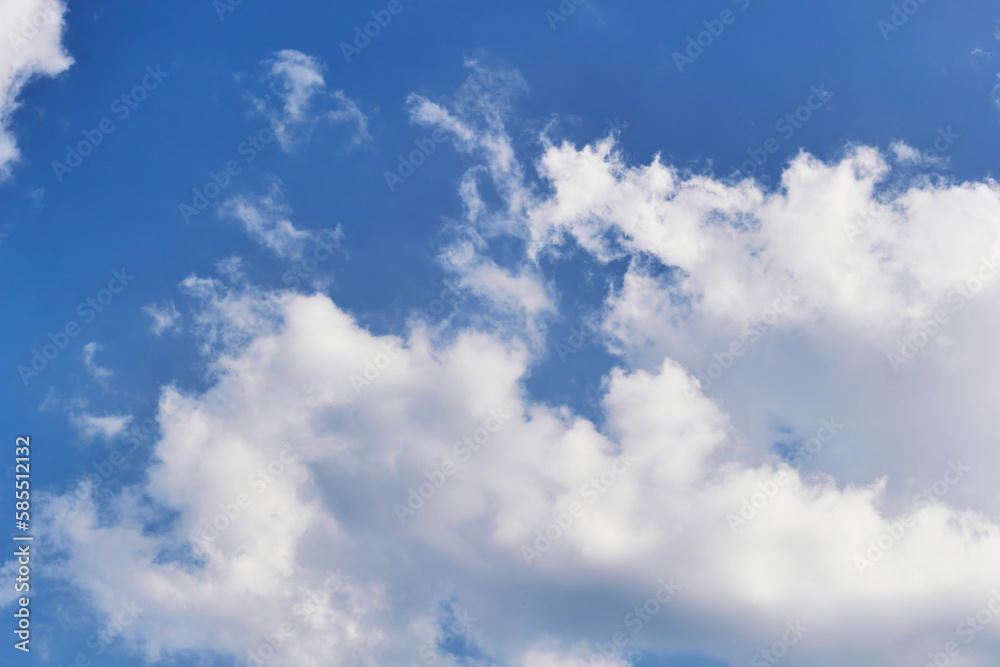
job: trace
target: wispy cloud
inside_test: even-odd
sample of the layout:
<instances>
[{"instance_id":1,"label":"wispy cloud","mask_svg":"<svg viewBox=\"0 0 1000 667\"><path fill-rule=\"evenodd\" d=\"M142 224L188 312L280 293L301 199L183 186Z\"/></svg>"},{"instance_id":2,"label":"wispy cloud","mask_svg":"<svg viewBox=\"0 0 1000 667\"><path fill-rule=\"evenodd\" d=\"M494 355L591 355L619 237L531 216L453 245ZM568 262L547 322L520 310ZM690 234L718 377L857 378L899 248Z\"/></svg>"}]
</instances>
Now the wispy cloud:
<instances>
[{"instance_id":1,"label":"wispy cloud","mask_svg":"<svg viewBox=\"0 0 1000 667\"><path fill-rule=\"evenodd\" d=\"M159 304L152 304L142 307L143 312L149 315L152 319L151 331L158 337L162 336L168 330L174 333L178 333L182 330L178 323L181 316L172 300L167 300Z\"/></svg>"},{"instance_id":2,"label":"wispy cloud","mask_svg":"<svg viewBox=\"0 0 1000 667\"><path fill-rule=\"evenodd\" d=\"M320 60L296 50L281 50L263 64L269 68L264 78L272 93L262 98L251 96L257 110L269 118L282 149L288 152L294 150L300 142L306 141L321 124L326 123L353 125L355 129L348 142L349 148L370 140L367 117L356 102L339 90L329 91L323 74L324 66Z\"/></svg>"},{"instance_id":3,"label":"wispy cloud","mask_svg":"<svg viewBox=\"0 0 1000 667\"><path fill-rule=\"evenodd\" d=\"M105 440L110 440L121 434L131 421L132 417L127 415L109 415L99 416L84 412L82 413L70 413L70 422L81 438L89 442L99 437Z\"/></svg>"},{"instance_id":4,"label":"wispy cloud","mask_svg":"<svg viewBox=\"0 0 1000 667\"><path fill-rule=\"evenodd\" d=\"M99 365L95 360L95 354L105 348L96 342L89 342L83 348L83 361L88 372L97 380L102 382L113 375L112 371Z\"/></svg>"},{"instance_id":5,"label":"wispy cloud","mask_svg":"<svg viewBox=\"0 0 1000 667\"><path fill-rule=\"evenodd\" d=\"M280 183L274 182L266 195L256 197L250 196L238 196L224 203L220 209L220 217L240 220L247 234L262 246L271 250L279 257L290 259L300 258L310 236L308 232L297 228L290 219L291 210L284 198Z\"/></svg>"}]
</instances>

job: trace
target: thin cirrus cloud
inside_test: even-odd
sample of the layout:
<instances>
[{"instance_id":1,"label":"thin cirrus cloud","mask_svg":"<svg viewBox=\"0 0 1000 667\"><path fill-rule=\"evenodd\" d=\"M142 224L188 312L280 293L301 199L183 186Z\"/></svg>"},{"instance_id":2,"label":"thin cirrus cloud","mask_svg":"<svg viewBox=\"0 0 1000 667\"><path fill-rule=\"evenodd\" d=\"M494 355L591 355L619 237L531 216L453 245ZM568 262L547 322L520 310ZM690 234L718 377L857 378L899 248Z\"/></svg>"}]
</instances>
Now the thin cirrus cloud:
<instances>
[{"instance_id":1,"label":"thin cirrus cloud","mask_svg":"<svg viewBox=\"0 0 1000 667\"><path fill-rule=\"evenodd\" d=\"M320 60L299 51L286 49L276 53L263 64L267 69L264 79L271 92L263 97L249 96L256 110L269 118L282 149L288 153L310 138L313 133L325 124L346 125L354 127L346 144L350 149L371 139L368 129L368 118L355 101L339 90L328 90L324 75L324 65Z\"/></svg>"},{"instance_id":2,"label":"thin cirrus cloud","mask_svg":"<svg viewBox=\"0 0 1000 667\"><path fill-rule=\"evenodd\" d=\"M169 331L173 333L180 333L182 330L179 324L181 315L175 304L172 300L166 300L159 304L150 304L142 307L142 311L152 318L151 330L154 335L158 337Z\"/></svg>"},{"instance_id":3,"label":"thin cirrus cloud","mask_svg":"<svg viewBox=\"0 0 1000 667\"><path fill-rule=\"evenodd\" d=\"M236 219L241 222L246 233L258 244L274 252L276 256L287 259L300 259L311 236L309 232L297 228L290 219L291 209L285 200L280 183L274 182L271 186L267 194L260 196L237 196L224 203L219 210L220 217Z\"/></svg>"},{"instance_id":4,"label":"thin cirrus cloud","mask_svg":"<svg viewBox=\"0 0 1000 667\"><path fill-rule=\"evenodd\" d=\"M99 365L95 359L97 353L104 349L105 347L95 342L90 342L83 346L83 360L86 369L95 380L103 382L113 375L112 371Z\"/></svg>"},{"instance_id":5,"label":"thin cirrus cloud","mask_svg":"<svg viewBox=\"0 0 1000 667\"><path fill-rule=\"evenodd\" d=\"M157 416L161 431L145 480L123 492L116 521L107 521L87 495L64 495L48 506L46 522L68 555L64 571L110 615L117 603L101 593L114 589L147 610L123 642L151 659L194 652L225 652L245 661L263 637L288 623L295 635L268 659L274 665L410 664L440 636L439 609L448 604L468 615L466 643L494 662L532 667L592 663L595 643L622 629L621 616L575 613L583 600L595 609L627 610L654 597L662 581L676 582L679 592L628 648L656 652L700 651L739 665L783 637L790 624L807 629L794 658L805 665L915 665L954 639L956 623L985 605L1000 582L1000 509L991 476L1000 456L990 439L993 411L975 398L1000 391L993 351L1000 292L981 269L1000 251L1000 191L992 181L962 183L897 173L877 147L848 146L841 158L827 162L802 152L784 168L780 190L684 171L657 156L645 165L627 161L612 135L581 146L542 133L537 161L518 156L507 130L515 98L477 92L482 73L472 62L470 82L451 99L410 98L413 122L444 130L470 164L458 190L469 236L441 250L441 262L477 300L480 319L442 331L416 324L398 335L375 335L327 296L263 290L241 281L191 275L182 289L201 304L194 331L215 374L207 390L162 387ZM623 281L608 283L600 325L616 361L600 388L599 419L531 398L522 383L548 355L544 343L551 312L567 315L549 268L570 241L597 264L624 263ZM963 288L970 294L931 343L894 375L887 355ZM813 468L804 471L772 448L775 433L754 416L771 411L796 441L826 432ZM781 292L794 304L739 361L727 350ZM163 531L146 531L147 515L127 501L140 495L177 518ZM965 651L970 660L996 655L998 629L990 627ZM717 387L699 379L699 368L728 353L727 374ZM244 493L252 498L235 520L216 522L220 509ZM297 235L253 233L276 252L286 252ZM500 267L490 251L513 240L524 250ZM162 558L177 542L191 545L193 560ZM297 71L306 92L288 95L292 113L315 80ZM518 73L504 70L492 77L525 91ZM326 584L329 594L309 612L301 604ZM219 345L233 329L244 333L239 346ZM891 381L902 398L886 399Z\"/></svg>"}]
</instances>

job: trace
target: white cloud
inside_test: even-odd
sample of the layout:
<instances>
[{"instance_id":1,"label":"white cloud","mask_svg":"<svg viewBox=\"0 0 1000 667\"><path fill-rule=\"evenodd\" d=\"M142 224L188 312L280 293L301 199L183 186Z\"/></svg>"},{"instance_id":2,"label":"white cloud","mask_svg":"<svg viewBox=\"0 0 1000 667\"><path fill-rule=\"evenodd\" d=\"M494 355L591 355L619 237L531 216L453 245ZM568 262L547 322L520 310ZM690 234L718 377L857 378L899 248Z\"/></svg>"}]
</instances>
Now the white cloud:
<instances>
[{"instance_id":1,"label":"white cloud","mask_svg":"<svg viewBox=\"0 0 1000 667\"><path fill-rule=\"evenodd\" d=\"M219 271L233 279L229 286L214 278L200 278L192 274L180 283L180 288L183 293L200 301L204 308L194 317L191 331L199 342L201 352L219 370L224 367L230 357L238 355L246 345L258 337L272 332L280 325L281 315L278 305L278 295L246 287L238 268L239 258L229 258L220 263Z\"/></svg>"},{"instance_id":2,"label":"white cloud","mask_svg":"<svg viewBox=\"0 0 1000 667\"><path fill-rule=\"evenodd\" d=\"M916 511L916 526L862 577L853 559L901 519L883 509L884 483L840 489L827 480L808 482L784 464L740 465L733 458L736 435L725 412L698 392L682 367L668 359L655 372L617 371L609 378L604 403L609 425L605 431L563 409L525 403L518 385L528 368L524 350L482 334L462 333L452 346L436 347L418 330L370 387L359 393L350 381L388 342L366 333L325 297L284 296L279 301L285 324L281 332L256 338L239 356L229 358L217 384L202 396L165 388L158 417L163 433L144 493L180 515L170 532L156 536L142 530L143 516L123 508L123 521L100 527L92 505L68 500L53 504L53 523L71 554L77 583L102 601L100 591L114 589L148 610L135 639L153 658L163 652L216 649L243 654L247 640L294 622L295 640L275 656L273 664L352 664L363 657L383 661L408 659L426 639L411 623L437 607L437 587L414 589L413 581L449 571L449 592L478 619L476 640L510 659L548 636L573 645L582 632L553 615L556 581L588 580L605 604L621 607L630 599L645 599L649 583L669 575L684 583L679 612L726 631L726 640L661 626L643 635L645 648L698 647L732 659L762 642L788 619L801 617L823 637L799 654L813 665L842 664L834 647L848 646L897 665L919 641L945 639L964 611L1000 580L995 568L1000 532L985 516L936 503ZM498 408L510 421L403 527L392 509L446 460L459 462L454 445ZM583 518L530 567L522 551L575 500L586 508ZM789 480L739 535L733 535L727 519L780 469ZM308 622L296 621L294 608L337 567L352 578L341 595L331 597ZM204 544L189 535L243 492L253 499L228 529ZM635 461L591 506L581 494L580 485L612 468L622 451ZM193 570L154 560L164 546L190 541L206 565ZM273 481L257 490L248 476L278 459L285 441L302 447L299 460L272 466ZM526 591L523 623L511 623L501 589ZM406 567L391 554L421 554ZM587 632L602 633L599 619L589 619ZM798 586L813 581L807 597Z\"/></svg>"},{"instance_id":3,"label":"white cloud","mask_svg":"<svg viewBox=\"0 0 1000 667\"><path fill-rule=\"evenodd\" d=\"M407 101L412 124L441 128L453 138L456 148L462 152L476 157L482 163L466 171L460 193L467 210L478 228L488 233L508 232L524 222L521 217L534 196L526 184L524 171L517 159L504 123L505 116L510 113L517 99L529 90L519 71L490 69L474 59L464 63L471 72L452 100L435 102L422 95L411 94ZM481 219L479 215L485 213L479 194L479 180L488 177L506 205L503 209Z\"/></svg>"},{"instance_id":4,"label":"white cloud","mask_svg":"<svg viewBox=\"0 0 1000 667\"><path fill-rule=\"evenodd\" d=\"M20 596L15 587L18 568L19 564L16 559L9 560L0 567L0 579L4 584L0 589L0 608L4 608L13 604Z\"/></svg>"},{"instance_id":5,"label":"white cloud","mask_svg":"<svg viewBox=\"0 0 1000 667\"><path fill-rule=\"evenodd\" d=\"M32 79L39 76L55 76L69 68L73 61L61 44L62 33L65 26L66 5L55 0L7 0L0 15L0 78L0 181L9 177L12 163L18 159L19 153L13 131L13 116L19 105L18 98L25 85Z\"/></svg>"},{"instance_id":6,"label":"white cloud","mask_svg":"<svg viewBox=\"0 0 1000 667\"><path fill-rule=\"evenodd\" d=\"M578 667L582 664L587 664L592 652L585 649L578 650L577 655L560 653L556 651L532 650L526 653L522 658L520 663L521 667ZM625 659L619 658L602 663L607 667L628 667L631 663Z\"/></svg>"},{"instance_id":7,"label":"white cloud","mask_svg":"<svg viewBox=\"0 0 1000 667\"><path fill-rule=\"evenodd\" d=\"M281 50L264 63L269 69L265 78L274 94L280 101L280 107L274 106L271 95L261 99L254 98L255 108L269 117L280 144L286 152L293 150L298 144L308 138L320 123L327 122L357 126L348 143L349 147L357 146L370 139L367 116L362 112L356 102L348 97L341 90L328 91L323 74L324 66L320 60L295 50Z\"/></svg>"},{"instance_id":8,"label":"white cloud","mask_svg":"<svg viewBox=\"0 0 1000 667\"><path fill-rule=\"evenodd\" d=\"M513 151L502 122L503 107L463 98L448 104L414 100L415 119L450 128L458 148L476 160L460 190L471 233L443 251L442 260L470 290L481 290L490 318L518 312L503 329L468 325L439 333L417 326L400 337L373 335L325 296L270 292L191 275L181 289L203 302L194 329L216 374L205 392L164 387L157 410L161 436L144 482L125 491L108 522L91 501L64 496L48 504L47 528L69 555L65 572L109 614L124 595L148 610L124 640L151 660L187 651L245 652L287 623L293 634L267 662L273 665L417 664L434 641L444 602L474 616L467 639L498 663L561 667L628 626L627 614L668 577L684 588L629 644L629 651L701 651L737 664L772 644L792 621L810 628L789 659L818 667L918 664L956 638L956 627L1000 589L1000 504L993 473L1000 461L993 437L1000 365L995 354L1000 292L986 277L946 326L952 346L928 344L904 374L888 372L885 352L980 270L983 255L1000 251L1000 188L992 181L961 183L895 173L878 149L855 146L830 164L803 153L788 166L778 191L686 173L660 160L630 165L610 138L583 147L544 141L535 184ZM628 260L623 282L607 292L604 326L621 361L599 387L600 407L596 418L532 400L524 385L542 354L537 344L554 291L538 258L555 261L568 238L597 261ZM699 386L697 370L731 349L747 322L759 322L779 291L799 296L713 387ZM779 434L800 442L834 431L804 470L791 468L772 448ZM997 654L1000 624L993 624L962 652L971 665ZM502 266L490 258L491 242L522 241L526 251ZM145 530L155 513L139 497L177 518L161 531ZM190 544L198 564L162 557L179 542ZM499 206L478 194L487 185L497 190ZM242 331L239 345L226 345L224 333ZM338 569L346 574L317 595Z\"/></svg>"},{"instance_id":9,"label":"white cloud","mask_svg":"<svg viewBox=\"0 0 1000 667\"><path fill-rule=\"evenodd\" d=\"M160 304L150 304L142 308L143 312L149 315L152 319L151 331L158 337L162 336L168 330L174 333L178 333L182 330L178 323L180 319L180 314L172 300L167 300Z\"/></svg>"},{"instance_id":10,"label":"white cloud","mask_svg":"<svg viewBox=\"0 0 1000 667\"><path fill-rule=\"evenodd\" d=\"M103 381L110 377L113 373L108 369L100 366L94 359L96 353L104 349L104 347L95 342L90 342L83 346L83 358L85 366L95 380Z\"/></svg>"},{"instance_id":11,"label":"white cloud","mask_svg":"<svg viewBox=\"0 0 1000 667\"><path fill-rule=\"evenodd\" d=\"M83 412L83 413L70 413L70 422L82 439L89 442L97 436L109 441L121 434L131 421L131 416L125 415L112 415L98 416Z\"/></svg>"},{"instance_id":12,"label":"white cloud","mask_svg":"<svg viewBox=\"0 0 1000 667\"><path fill-rule=\"evenodd\" d=\"M291 209L285 201L279 184L273 183L268 194L260 197L240 196L231 199L220 207L220 216L234 218L242 222L245 230L258 244L271 250L279 257L289 259L300 259L307 242L312 237L309 232L298 229L290 219Z\"/></svg>"},{"instance_id":13,"label":"white cloud","mask_svg":"<svg viewBox=\"0 0 1000 667\"><path fill-rule=\"evenodd\" d=\"M317 59L293 50L284 50L277 53L275 59L271 61L270 75L280 86L284 104L284 114L290 122L302 122L311 99L317 93L325 88L325 82L321 71L323 67Z\"/></svg>"},{"instance_id":14,"label":"white cloud","mask_svg":"<svg viewBox=\"0 0 1000 667\"><path fill-rule=\"evenodd\" d=\"M527 85L518 71L489 69L476 60L468 60L465 64L471 73L452 100L435 102L422 95L411 94L407 101L412 123L441 129L452 138L457 151L477 157L482 163L467 170L462 180L459 192L466 214L466 224L456 241L443 248L440 257L443 267L458 275L458 283L490 304L499 316L490 320L491 325L505 328L511 324L537 344L545 323L555 312L554 294L534 266L524 265L518 267L500 266L483 251L491 238L523 229L526 211L534 200L534 194L526 184L524 170L516 159L510 138L504 125L504 117L513 107L514 102L527 91ZM482 190L490 185L506 204L500 211L490 211L483 201Z\"/></svg>"},{"instance_id":15,"label":"white cloud","mask_svg":"<svg viewBox=\"0 0 1000 667\"><path fill-rule=\"evenodd\" d=\"M464 234L441 252L440 259L443 266L458 275L457 284L491 305L491 313L500 315L507 325L513 325L513 330L528 337L537 343L541 342L545 320L555 314L554 298L544 280L537 271L528 266L513 270L499 266L495 261L481 254L482 240L474 234Z\"/></svg>"},{"instance_id":16,"label":"white cloud","mask_svg":"<svg viewBox=\"0 0 1000 667\"><path fill-rule=\"evenodd\" d=\"M216 270L233 285L246 285L246 278L241 257L234 255L216 262Z\"/></svg>"},{"instance_id":17,"label":"white cloud","mask_svg":"<svg viewBox=\"0 0 1000 667\"><path fill-rule=\"evenodd\" d=\"M84 410L87 406L87 401L80 397L67 399L60 398L54 387L50 386L42 403L38 406L38 410L45 411L60 409L68 411L77 411Z\"/></svg>"},{"instance_id":18,"label":"white cloud","mask_svg":"<svg viewBox=\"0 0 1000 667\"><path fill-rule=\"evenodd\" d=\"M940 156L931 151L923 152L909 145L902 141L897 141L890 144L890 149L897 163L902 166L907 166L943 168L947 165L949 159Z\"/></svg>"},{"instance_id":19,"label":"white cloud","mask_svg":"<svg viewBox=\"0 0 1000 667\"><path fill-rule=\"evenodd\" d=\"M333 108L327 113L326 118L333 122L338 123L357 124L357 130L351 140L351 146L355 146L371 139L368 129L368 118L360 109L355 101L347 97L343 92L338 90L332 93L332 97L336 102Z\"/></svg>"},{"instance_id":20,"label":"white cloud","mask_svg":"<svg viewBox=\"0 0 1000 667\"><path fill-rule=\"evenodd\" d=\"M893 143L890 147L895 155L897 161L901 163L919 163L921 159L921 155L919 151L903 142L899 141Z\"/></svg>"},{"instance_id":21,"label":"white cloud","mask_svg":"<svg viewBox=\"0 0 1000 667\"><path fill-rule=\"evenodd\" d=\"M935 312L957 286L974 276L983 258L1000 250L994 216L1000 209L1000 189L992 182L958 184L917 181L910 186L886 183L890 168L876 150L859 146L836 164L824 164L804 153L795 159L783 175L781 192L765 192L749 181L731 185L702 176L682 177L677 170L658 161L648 166L626 167L610 139L579 150L566 144L551 148L542 159L541 170L556 193L531 212L530 241L535 254L570 235L601 262L641 252L683 272L680 293L693 300L691 307L705 317L722 318L734 325L759 312L778 289L789 288L814 298L815 308L788 321L827 319L839 330L878 339L883 343ZM961 210L962 225L946 226L940 221L955 214Z\"/></svg>"}]
</instances>

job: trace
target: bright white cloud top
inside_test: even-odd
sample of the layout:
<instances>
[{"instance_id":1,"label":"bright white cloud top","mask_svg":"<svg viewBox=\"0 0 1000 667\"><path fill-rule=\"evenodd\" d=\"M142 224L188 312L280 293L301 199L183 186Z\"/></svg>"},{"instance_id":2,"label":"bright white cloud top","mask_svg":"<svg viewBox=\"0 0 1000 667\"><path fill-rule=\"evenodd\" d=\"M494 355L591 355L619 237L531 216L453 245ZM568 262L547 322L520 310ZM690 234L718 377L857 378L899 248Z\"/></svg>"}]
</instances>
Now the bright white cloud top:
<instances>
[{"instance_id":1,"label":"bright white cloud top","mask_svg":"<svg viewBox=\"0 0 1000 667\"><path fill-rule=\"evenodd\" d=\"M161 433L147 479L112 502L116 521L106 521L87 493L72 493L52 503L49 524L69 554L65 573L109 614L131 599L145 611L124 638L149 659L215 650L276 665L425 664L443 613L493 662L530 667L627 664L629 650L705 651L738 664L770 664L767 655L814 666L914 665L960 646L964 665L984 664L998 649L1000 586L1000 500L989 472L999 464L993 402L1000 386L995 346L1000 262L1000 189L994 181L963 183L901 171L877 148L850 145L831 163L800 153L786 169L777 190L685 172L660 159L638 165L620 155L613 135L580 147L539 136L540 156L519 157L506 128L513 99L527 88L517 72L489 72L470 62L474 74L453 100L409 99L413 122L443 131L473 163L458 189L466 211L463 240L441 249L441 264L480 308L475 318L412 325L402 337L376 337L324 295L256 290L231 269L229 280L191 276L182 288L204 304L195 327L217 379L204 394L163 387L158 416ZM522 381L552 352L544 345L547 324L568 314L541 262L572 251L598 261L628 260L624 283L607 291L601 323L602 343L621 360L602 385L603 423L529 398ZM297 257L305 240L274 192L227 207L257 241L281 256ZM281 52L271 74L287 80L282 116L291 124L323 81L312 58ZM504 267L488 254L492 243L516 238L525 251ZM798 445L784 461L774 454L777 420ZM620 631L627 641L604 657L599 653ZM176 318L154 309L157 334ZM164 530L146 529L168 512L177 514ZM895 154L909 164L914 154L896 146ZM238 344L225 343L230 330L243 332Z\"/></svg>"}]
</instances>

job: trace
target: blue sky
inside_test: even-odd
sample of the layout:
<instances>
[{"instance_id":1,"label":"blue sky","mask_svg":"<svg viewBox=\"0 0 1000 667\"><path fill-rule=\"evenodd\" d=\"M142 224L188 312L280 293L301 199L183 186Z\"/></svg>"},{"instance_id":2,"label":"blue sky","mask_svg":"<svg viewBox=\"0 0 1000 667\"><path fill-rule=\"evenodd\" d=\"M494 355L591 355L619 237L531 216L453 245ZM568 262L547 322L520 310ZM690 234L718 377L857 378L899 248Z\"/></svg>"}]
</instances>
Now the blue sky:
<instances>
[{"instance_id":1,"label":"blue sky","mask_svg":"<svg viewBox=\"0 0 1000 667\"><path fill-rule=\"evenodd\" d=\"M657 666L754 664L801 616L812 629L780 656L784 664L920 664L955 641L970 660L997 648L997 628L986 624L966 646L959 625L991 598L999 537L992 410L997 292L987 277L1000 241L994 156L1000 152L1000 16L994 3L845 2L792 8L750 0L671 4L593 0L473 6L456 2L136 4L9 0L0 9L0 301L5 315L2 418L11 464L15 436L32 435L32 504L38 543L32 566L32 653L2 647L12 664L68 665L81 654L98 664L240 665L300 597L321 588L330 568L351 573L266 664L486 664L546 667L585 663L665 578L686 583L607 663ZM240 494L257 495L245 472L275 460L282 469L229 530L203 544L190 535ZM536 562L524 554L574 501L587 511ZM99 655L87 642L132 601L145 611ZM591 508L576 489L607 469L615 479ZM439 641L461 609L478 618L458 642ZM864 553L885 529L895 547L878 569ZM789 452L812 439L817 450L792 469ZM86 473L112 468L97 489L78 491ZM426 481L435 489L416 511L406 499ZM277 458L289 440L302 444L292 464ZM640 462L623 474L612 466L627 451ZM899 539L890 530L911 514L917 526ZM750 502L759 491L772 517ZM0 602L13 611L12 583ZM401 502L416 515L397 522Z\"/></svg>"}]
</instances>

